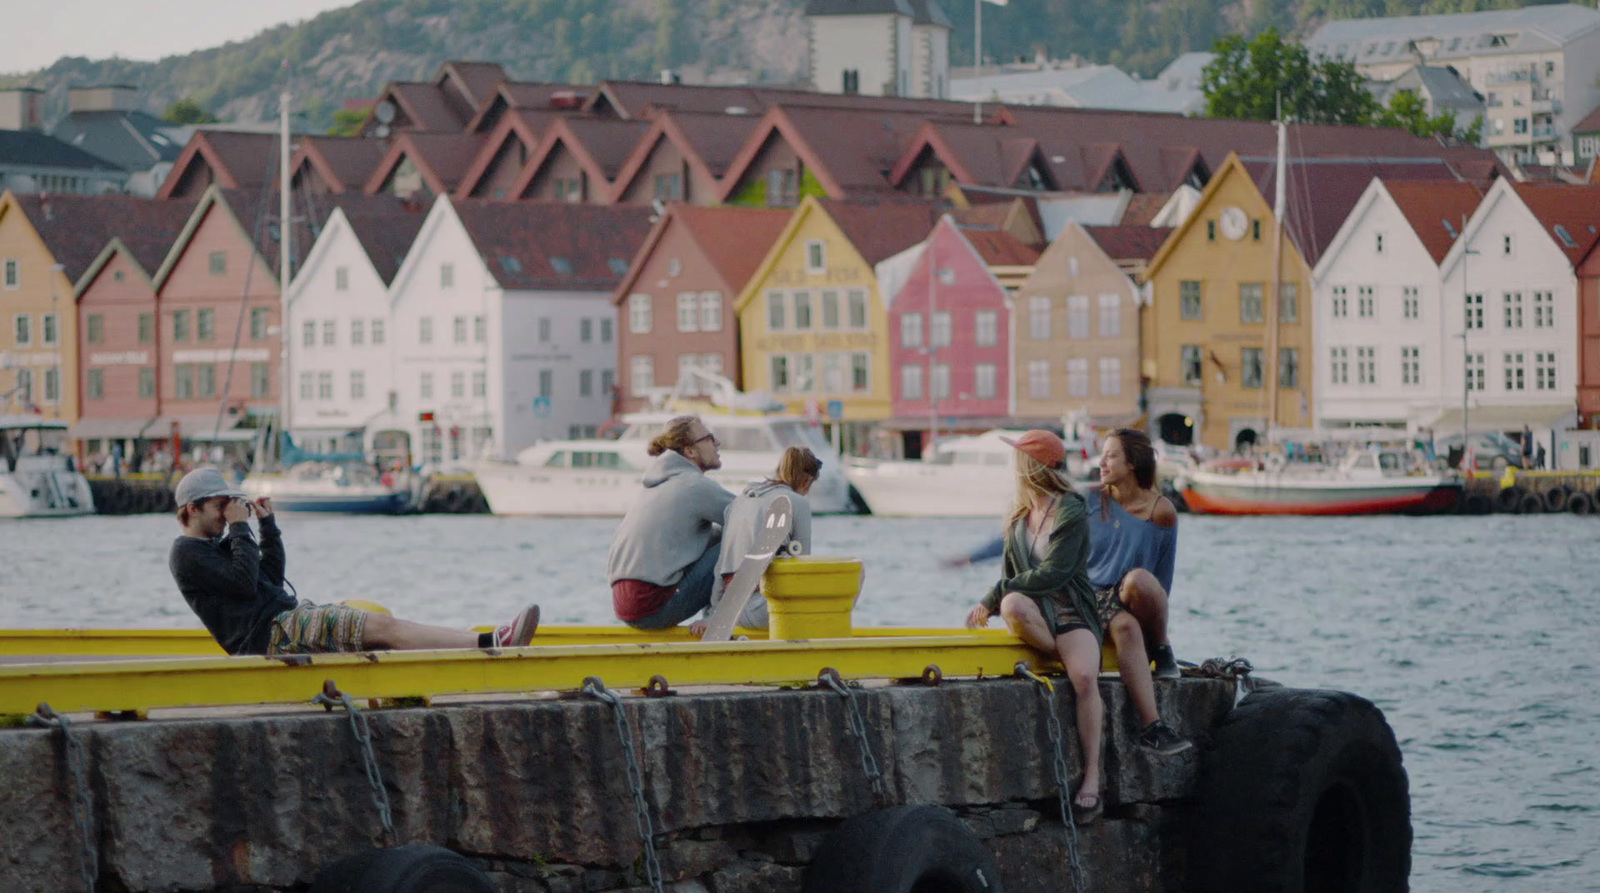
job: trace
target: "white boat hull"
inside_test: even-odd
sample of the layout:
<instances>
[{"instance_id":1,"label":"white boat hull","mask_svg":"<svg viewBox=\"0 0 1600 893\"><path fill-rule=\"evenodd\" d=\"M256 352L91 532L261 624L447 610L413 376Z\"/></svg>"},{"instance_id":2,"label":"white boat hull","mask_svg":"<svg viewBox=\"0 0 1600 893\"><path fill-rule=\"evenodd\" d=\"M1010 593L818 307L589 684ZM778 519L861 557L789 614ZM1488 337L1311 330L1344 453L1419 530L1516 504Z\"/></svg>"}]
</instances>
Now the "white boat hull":
<instances>
[{"instance_id":1,"label":"white boat hull","mask_svg":"<svg viewBox=\"0 0 1600 893\"><path fill-rule=\"evenodd\" d=\"M550 468L512 463L485 463L473 469L479 487L494 515L622 517L642 490L640 483L641 472L634 470L612 470L597 468ZM777 458L764 456L750 462L731 462L725 453L723 467L707 475L736 495L751 483L772 475ZM807 498L814 514L851 512L847 481L837 471L831 476L825 466L823 479L819 480Z\"/></svg>"},{"instance_id":2,"label":"white boat hull","mask_svg":"<svg viewBox=\"0 0 1600 893\"><path fill-rule=\"evenodd\" d=\"M24 458L14 473L0 473L0 518L45 517L65 517L93 514L95 510L92 493L85 477L81 473L64 468L43 468L29 467L29 460Z\"/></svg>"},{"instance_id":3,"label":"white boat hull","mask_svg":"<svg viewBox=\"0 0 1600 893\"><path fill-rule=\"evenodd\" d=\"M930 465L914 461L896 461L850 467L846 473L873 515L919 517L1000 517L1014 498L1016 490L1015 475L1009 466L986 466Z\"/></svg>"},{"instance_id":4,"label":"white boat hull","mask_svg":"<svg viewBox=\"0 0 1600 893\"><path fill-rule=\"evenodd\" d=\"M1434 475L1399 477L1377 480L1342 480L1335 477L1305 478L1271 472L1253 471L1234 473L1196 471L1188 473L1180 491L1191 510L1200 513L1238 515L1346 515L1438 512L1453 506L1461 491L1461 484Z\"/></svg>"}]
</instances>

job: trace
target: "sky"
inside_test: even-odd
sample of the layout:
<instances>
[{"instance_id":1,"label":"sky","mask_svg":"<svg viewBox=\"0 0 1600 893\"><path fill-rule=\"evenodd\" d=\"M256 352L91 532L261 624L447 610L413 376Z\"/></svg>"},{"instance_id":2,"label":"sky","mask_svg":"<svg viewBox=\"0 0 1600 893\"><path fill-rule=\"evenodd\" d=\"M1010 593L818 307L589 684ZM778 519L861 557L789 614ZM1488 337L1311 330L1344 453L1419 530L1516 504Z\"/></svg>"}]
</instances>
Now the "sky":
<instances>
[{"instance_id":1,"label":"sky","mask_svg":"<svg viewBox=\"0 0 1600 893\"><path fill-rule=\"evenodd\" d=\"M311 18L323 11L353 4L356 0L0 0L0 73L19 73L43 68L63 56L84 56L94 59L116 56L148 61L244 39L274 25Z\"/></svg>"}]
</instances>

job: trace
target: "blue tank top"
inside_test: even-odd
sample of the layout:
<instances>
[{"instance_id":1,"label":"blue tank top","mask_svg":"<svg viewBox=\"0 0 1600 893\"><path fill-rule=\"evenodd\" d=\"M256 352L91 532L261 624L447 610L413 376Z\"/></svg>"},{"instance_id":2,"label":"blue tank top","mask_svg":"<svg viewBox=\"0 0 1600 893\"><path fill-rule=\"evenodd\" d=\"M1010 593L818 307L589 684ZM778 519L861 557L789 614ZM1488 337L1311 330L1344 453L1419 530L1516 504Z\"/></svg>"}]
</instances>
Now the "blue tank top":
<instances>
[{"instance_id":1,"label":"blue tank top","mask_svg":"<svg viewBox=\"0 0 1600 893\"><path fill-rule=\"evenodd\" d=\"M1090 553L1087 569L1090 582L1097 590L1116 585L1126 573L1136 568L1142 568L1153 574L1167 593L1171 594L1177 542L1177 526L1163 527L1150 520L1129 514L1115 499L1106 499L1106 509L1102 510L1102 488L1086 487L1081 490L1086 500L1090 525Z\"/></svg>"}]
</instances>

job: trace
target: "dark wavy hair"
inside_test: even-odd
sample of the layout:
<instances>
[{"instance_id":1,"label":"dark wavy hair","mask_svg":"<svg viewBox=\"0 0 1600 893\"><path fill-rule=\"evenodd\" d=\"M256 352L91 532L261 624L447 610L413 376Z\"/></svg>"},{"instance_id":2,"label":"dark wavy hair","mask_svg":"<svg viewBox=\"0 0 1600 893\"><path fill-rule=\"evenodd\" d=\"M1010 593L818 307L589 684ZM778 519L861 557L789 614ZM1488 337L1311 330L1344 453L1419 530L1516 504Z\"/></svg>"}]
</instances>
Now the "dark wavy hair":
<instances>
[{"instance_id":1,"label":"dark wavy hair","mask_svg":"<svg viewBox=\"0 0 1600 893\"><path fill-rule=\"evenodd\" d=\"M1157 462L1155 451L1149 436L1142 431L1132 428L1115 428L1107 434L1105 440L1116 439L1122 447L1125 458L1133 472L1136 483L1143 489L1153 489L1156 481ZM1109 500L1101 499L1102 518L1109 518Z\"/></svg>"}]
</instances>

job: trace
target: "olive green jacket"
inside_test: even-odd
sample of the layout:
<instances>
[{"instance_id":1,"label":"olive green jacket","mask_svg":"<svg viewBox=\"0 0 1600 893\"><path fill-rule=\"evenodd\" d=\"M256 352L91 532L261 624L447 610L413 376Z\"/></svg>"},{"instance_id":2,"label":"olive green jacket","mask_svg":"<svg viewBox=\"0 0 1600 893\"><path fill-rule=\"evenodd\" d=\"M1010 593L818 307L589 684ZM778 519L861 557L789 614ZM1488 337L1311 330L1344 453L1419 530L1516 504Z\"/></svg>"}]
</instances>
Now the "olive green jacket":
<instances>
[{"instance_id":1,"label":"olive green jacket","mask_svg":"<svg viewBox=\"0 0 1600 893\"><path fill-rule=\"evenodd\" d=\"M1035 559L1029 544L1026 518L1020 519L1007 533L1004 544L1003 576L981 602L992 613L998 612L1000 601L1007 593L1017 592L1034 599L1052 629L1058 608L1071 608L1099 641L1104 639L1096 608L1096 596L1087 574L1089 547L1089 524L1085 499L1078 493L1069 491L1061 496L1049 538L1049 548L1042 562Z\"/></svg>"}]
</instances>

